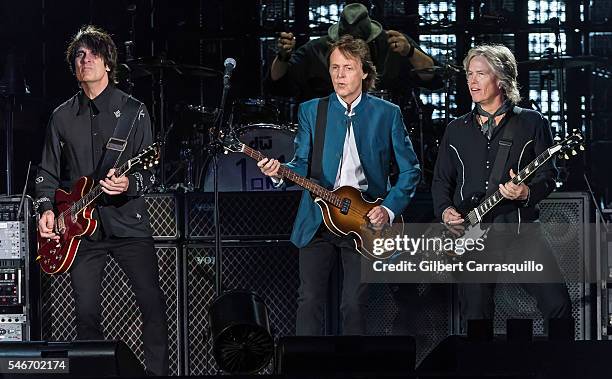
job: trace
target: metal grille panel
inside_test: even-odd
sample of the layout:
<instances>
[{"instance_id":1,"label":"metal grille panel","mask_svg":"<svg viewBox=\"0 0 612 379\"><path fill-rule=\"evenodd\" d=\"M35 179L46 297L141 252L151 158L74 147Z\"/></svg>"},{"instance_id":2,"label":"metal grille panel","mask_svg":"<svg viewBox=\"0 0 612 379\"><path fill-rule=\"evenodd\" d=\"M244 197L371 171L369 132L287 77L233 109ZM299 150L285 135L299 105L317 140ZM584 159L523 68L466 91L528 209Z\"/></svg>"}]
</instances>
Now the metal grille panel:
<instances>
[{"instance_id":1,"label":"metal grille panel","mask_svg":"<svg viewBox=\"0 0 612 379\"><path fill-rule=\"evenodd\" d=\"M161 241L175 240L180 238L179 215L179 202L177 196L173 194L146 194L144 198L150 218L151 226L153 230L153 239Z\"/></svg>"},{"instance_id":2,"label":"metal grille panel","mask_svg":"<svg viewBox=\"0 0 612 379\"><path fill-rule=\"evenodd\" d=\"M585 315L587 303L585 299L585 261L588 250L586 241L588 220L585 216L585 208L588 204L583 194L555 194L539 203L541 213L541 221L545 236L551 246L563 274L566 279L569 295L572 302L572 315L575 321L575 339L586 339L589 332L585 325L588 315ZM534 335L540 335L544 333L543 320L534 299L530 296L517 284L498 284L496 292L495 301L496 305L494 325L496 334L505 334L506 324L506 318L529 318L534 319Z\"/></svg>"},{"instance_id":3,"label":"metal grille panel","mask_svg":"<svg viewBox=\"0 0 612 379\"><path fill-rule=\"evenodd\" d=\"M288 243L267 243L263 244L223 245L223 290L246 289L254 292L261 296L268 308L271 328L275 337L294 334L297 304L296 299L299 283L298 260L298 250ZM214 249L212 245L195 244L186 246L187 260L186 280L188 311L187 319L189 375L198 375L215 374L218 369L212 357L212 344L209 338L208 308L214 296Z\"/></svg>"},{"instance_id":4,"label":"metal grille panel","mask_svg":"<svg viewBox=\"0 0 612 379\"><path fill-rule=\"evenodd\" d=\"M452 295L451 286L426 284L402 284L392 290L405 292L394 297L390 286L386 284L371 284L370 289L367 320L367 335L391 335L395 333L413 335L416 341L416 361L417 365L445 338L452 333L451 317L452 313ZM395 318L400 317L397 321L402 330L393 330ZM405 310L400 313L400 306ZM398 305L399 300L403 305Z\"/></svg>"},{"instance_id":5,"label":"metal grille panel","mask_svg":"<svg viewBox=\"0 0 612 379\"><path fill-rule=\"evenodd\" d=\"M115 339L124 341L144 365L144 356L141 335L141 314L136 304L136 298L132 291L127 277L113 258L110 258L105 266L102 284L102 326L106 339ZM41 278L42 300L42 339L49 341L71 341L76 339L76 327L75 308L70 279L68 274L53 276L46 275ZM166 311L169 335L170 375L177 375L182 374L180 359L182 346L179 342L180 332L180 326L178 321L179 301L179 291L177 270L180 257L179 250L176 246L168 245L156 245L156 252L158 257L160 276L160 285L166 301Z\"/></svg>"},{"instance_id":6,"label":"metal grille panel","mask_svg":"<svg viewBox=\"0 0 612 379\"><path fill-rule=\"evenodd\" d=\"M298 208L301 191L288 191L286 192L245 192L223 193L219 194L220 220L220 232L223 239L240 240L287 239L291 233L294 219ZM186 203L186 237L191 240L214 240L214 227L213 218L214 206L212 193L189 194Z\"/></svg>"}]
</instances>

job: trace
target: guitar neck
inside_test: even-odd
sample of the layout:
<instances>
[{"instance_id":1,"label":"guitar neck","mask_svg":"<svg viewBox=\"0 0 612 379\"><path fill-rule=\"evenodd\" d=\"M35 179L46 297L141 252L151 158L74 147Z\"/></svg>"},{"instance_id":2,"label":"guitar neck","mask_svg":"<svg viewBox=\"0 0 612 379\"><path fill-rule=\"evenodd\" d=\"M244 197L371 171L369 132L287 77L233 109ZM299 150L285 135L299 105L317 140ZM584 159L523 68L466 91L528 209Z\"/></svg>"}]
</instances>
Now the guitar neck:
<instances>
[{"instance_id":1,"label":"guitar neck","mask_svg":"<svg viewBox=\"0 0 612 379\"><path fill-rule=\"evenodd\" d=\"M337 207L341 207L342 199L330 191L308 179L296 173L282 164L278 172L278 174L283 178L285 178L291 181ZM242 143L242 152L257 161L266 158L262 153Z\"/></svg>"},{"instance_id":2,"label":"guitar neck","mask_svg":"<svg viewBox=\"0 0 612 379\"><path fill-rule=\"evenodd\" d=\"M488 197L475 208L467 214L467 220L471 225L475 225L481 222L484 216L494 207L504 199L499 189L497 191ZM522 183L552 157L549 149L547 149L531 162L514 177L509 182L518 185Z\"/></svg>"}]
</instances>

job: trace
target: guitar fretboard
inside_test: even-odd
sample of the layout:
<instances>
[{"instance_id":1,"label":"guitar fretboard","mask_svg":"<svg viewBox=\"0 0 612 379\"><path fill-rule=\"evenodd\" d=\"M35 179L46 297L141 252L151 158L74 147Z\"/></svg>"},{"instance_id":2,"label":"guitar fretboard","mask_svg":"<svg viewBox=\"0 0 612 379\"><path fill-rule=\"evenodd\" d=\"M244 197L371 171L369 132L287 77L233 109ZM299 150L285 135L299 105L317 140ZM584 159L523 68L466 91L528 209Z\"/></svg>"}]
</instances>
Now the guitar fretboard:
<instances>
[{"instance_id":1,"label":"guitar fretboard","mask_svg":"<svg viewBox=\"0 0 612 379\"><path fill-rule=\"evenodd\" d=\"M504 199L499 189L491 195L475 208L467 214L467 220L471 225L475 225L481 222L482 218L495 206L502 200ZM520 184L541 166L552 157L549 149L547 149L531 162L513 178L509 181L516 185Z\"/></svg>"},{"instance_id":2,"label":"guitar fretboard","mask_svg":"<svg viewBox=\"0 0 612 379\"><path fill-rule=\"evenodd\" d=\"M281 165L278 174L282 177L287 179L295 183L301 187L313 193L327 202L339 208L342 206L342 199L330 191L308 179L296 173L285 166ZM252 158L258 161L267 157L260 152L242 143L242 152Z\"/></svg>"}]
</instances>

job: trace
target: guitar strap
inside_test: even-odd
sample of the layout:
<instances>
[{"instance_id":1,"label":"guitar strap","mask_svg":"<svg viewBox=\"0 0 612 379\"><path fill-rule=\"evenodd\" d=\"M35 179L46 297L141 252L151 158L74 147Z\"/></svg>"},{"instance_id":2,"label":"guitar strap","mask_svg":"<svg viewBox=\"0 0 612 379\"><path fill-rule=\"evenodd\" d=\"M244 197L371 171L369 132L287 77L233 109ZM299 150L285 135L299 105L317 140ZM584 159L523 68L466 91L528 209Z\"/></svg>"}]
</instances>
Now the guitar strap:
<instances>
[{"instance_id":1,"label":"guitar strap","mask_svg":"<svg viewBox=\"0 0 612 379\"><path fill-rule=\"evenodd\" d=\"M325 135L327 121L328 105L330 100L330 96L320 99L318 103L317 112L313 150L309 167L309 172L308 177L320 183L322 176L322 159Z\"/></svg>"},{"instance_id":2,"label":"guitar strap","mask_svg":"<svg viewBox=\"0 0 612 379\"><path fill-rule=\"evenodd\" d=\"M95 177L96 181L103 179L111 168L116 167L122 154L126 147L128 138L144 104L130 96L120 110L120 116L115 127L113 135L108 141L102 158L99 163L95 173Z\"/></svg>"},{"instance_id":3,"label":"guitar strap","mask_svg":"<svg viewBox=\"0 0 612 379\"><path fill-rule=\"evenodd\" d=\"M509 154L513 141L513 135L516 127L510 119L505 128L503 134L499 142L499 146L495 160L488 180L489 186L487 192L487 196L490 195L496 191L500 182ZM521 113L522 108L514 107L513 112L517 115Z\"/></svg>"}]
</instances>

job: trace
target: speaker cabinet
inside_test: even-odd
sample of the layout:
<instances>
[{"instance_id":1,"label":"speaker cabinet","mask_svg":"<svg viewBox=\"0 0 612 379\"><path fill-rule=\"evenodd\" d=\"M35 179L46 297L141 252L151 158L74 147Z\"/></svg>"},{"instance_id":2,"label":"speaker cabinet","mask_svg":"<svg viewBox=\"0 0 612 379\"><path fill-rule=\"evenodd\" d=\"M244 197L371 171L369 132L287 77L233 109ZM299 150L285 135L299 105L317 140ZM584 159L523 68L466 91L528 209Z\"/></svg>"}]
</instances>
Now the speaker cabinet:
<instances>
[{"instance_id":1,"label":"speaker cabinet","mask_svg":"<svg viewBox=\"0 0 612 379\"><path fill-rule=\"evenodd\" d=\"M591 304L589 300L588 271L590 266L589 231L589 198L586 193L578 192L558 192L551 195L539 203L540 213L540 219L546 240L550 243L562 273L566 279L566 283L572 304L572 315L575 321L575 339L590 339L590 326ZM495 299L495 309L494 330L495 334L506 334L506 318L529 318L534 319L534 335L544 335L544 325L542 317L536 306L534 298L527 294L519 284L507 283L497 284ZM579 281L574 280L579 277Z\"/></svg>"},{"instance_id":2,"label":"speaker cabinet","mask_svg":"<svg viewBox=\"0 0 612 379\"><path fill-rule=\"evenodd\" d=\"M109 257L102 282L102 325L105 338L123 341L134 353L141 363L145 362L141 336L141 315L127 277L113 258ZM171 375L183 375L181 334L182 330L180 321L182 296L179 281L181 250L177 245L167 244L156 244L155 248L157 253L161 288L166 301L166 311L169 335L168 334L170 366ZM76 339L76 329L75 308L69 274L51 276L43 275L41 279L42 285L42 310L41 321L42 339L48 341L71 341Z\"/></svg>"},{"instance_id":3,"label":"speaker cabinet","mask_svg":"<svg viewBox=\"0 0 612 379\"><path fill-rule=\"evenodd\" d=\"M222 244L223 263L222 268L223 290L245 289L254 292L260 296L268 307L272 334L277 337L294 335L297 305L297 290L299 285L298 250L290 242L273 242L231 243ZM187 313L186 314L186 323L188 375L203 375L217 373L217 368L212 357L212 347L209 334L208 308L214 296L215 271L214 244L188 244L185 248L186 257L185 280Z\"/></svg>"}]
</instances>

